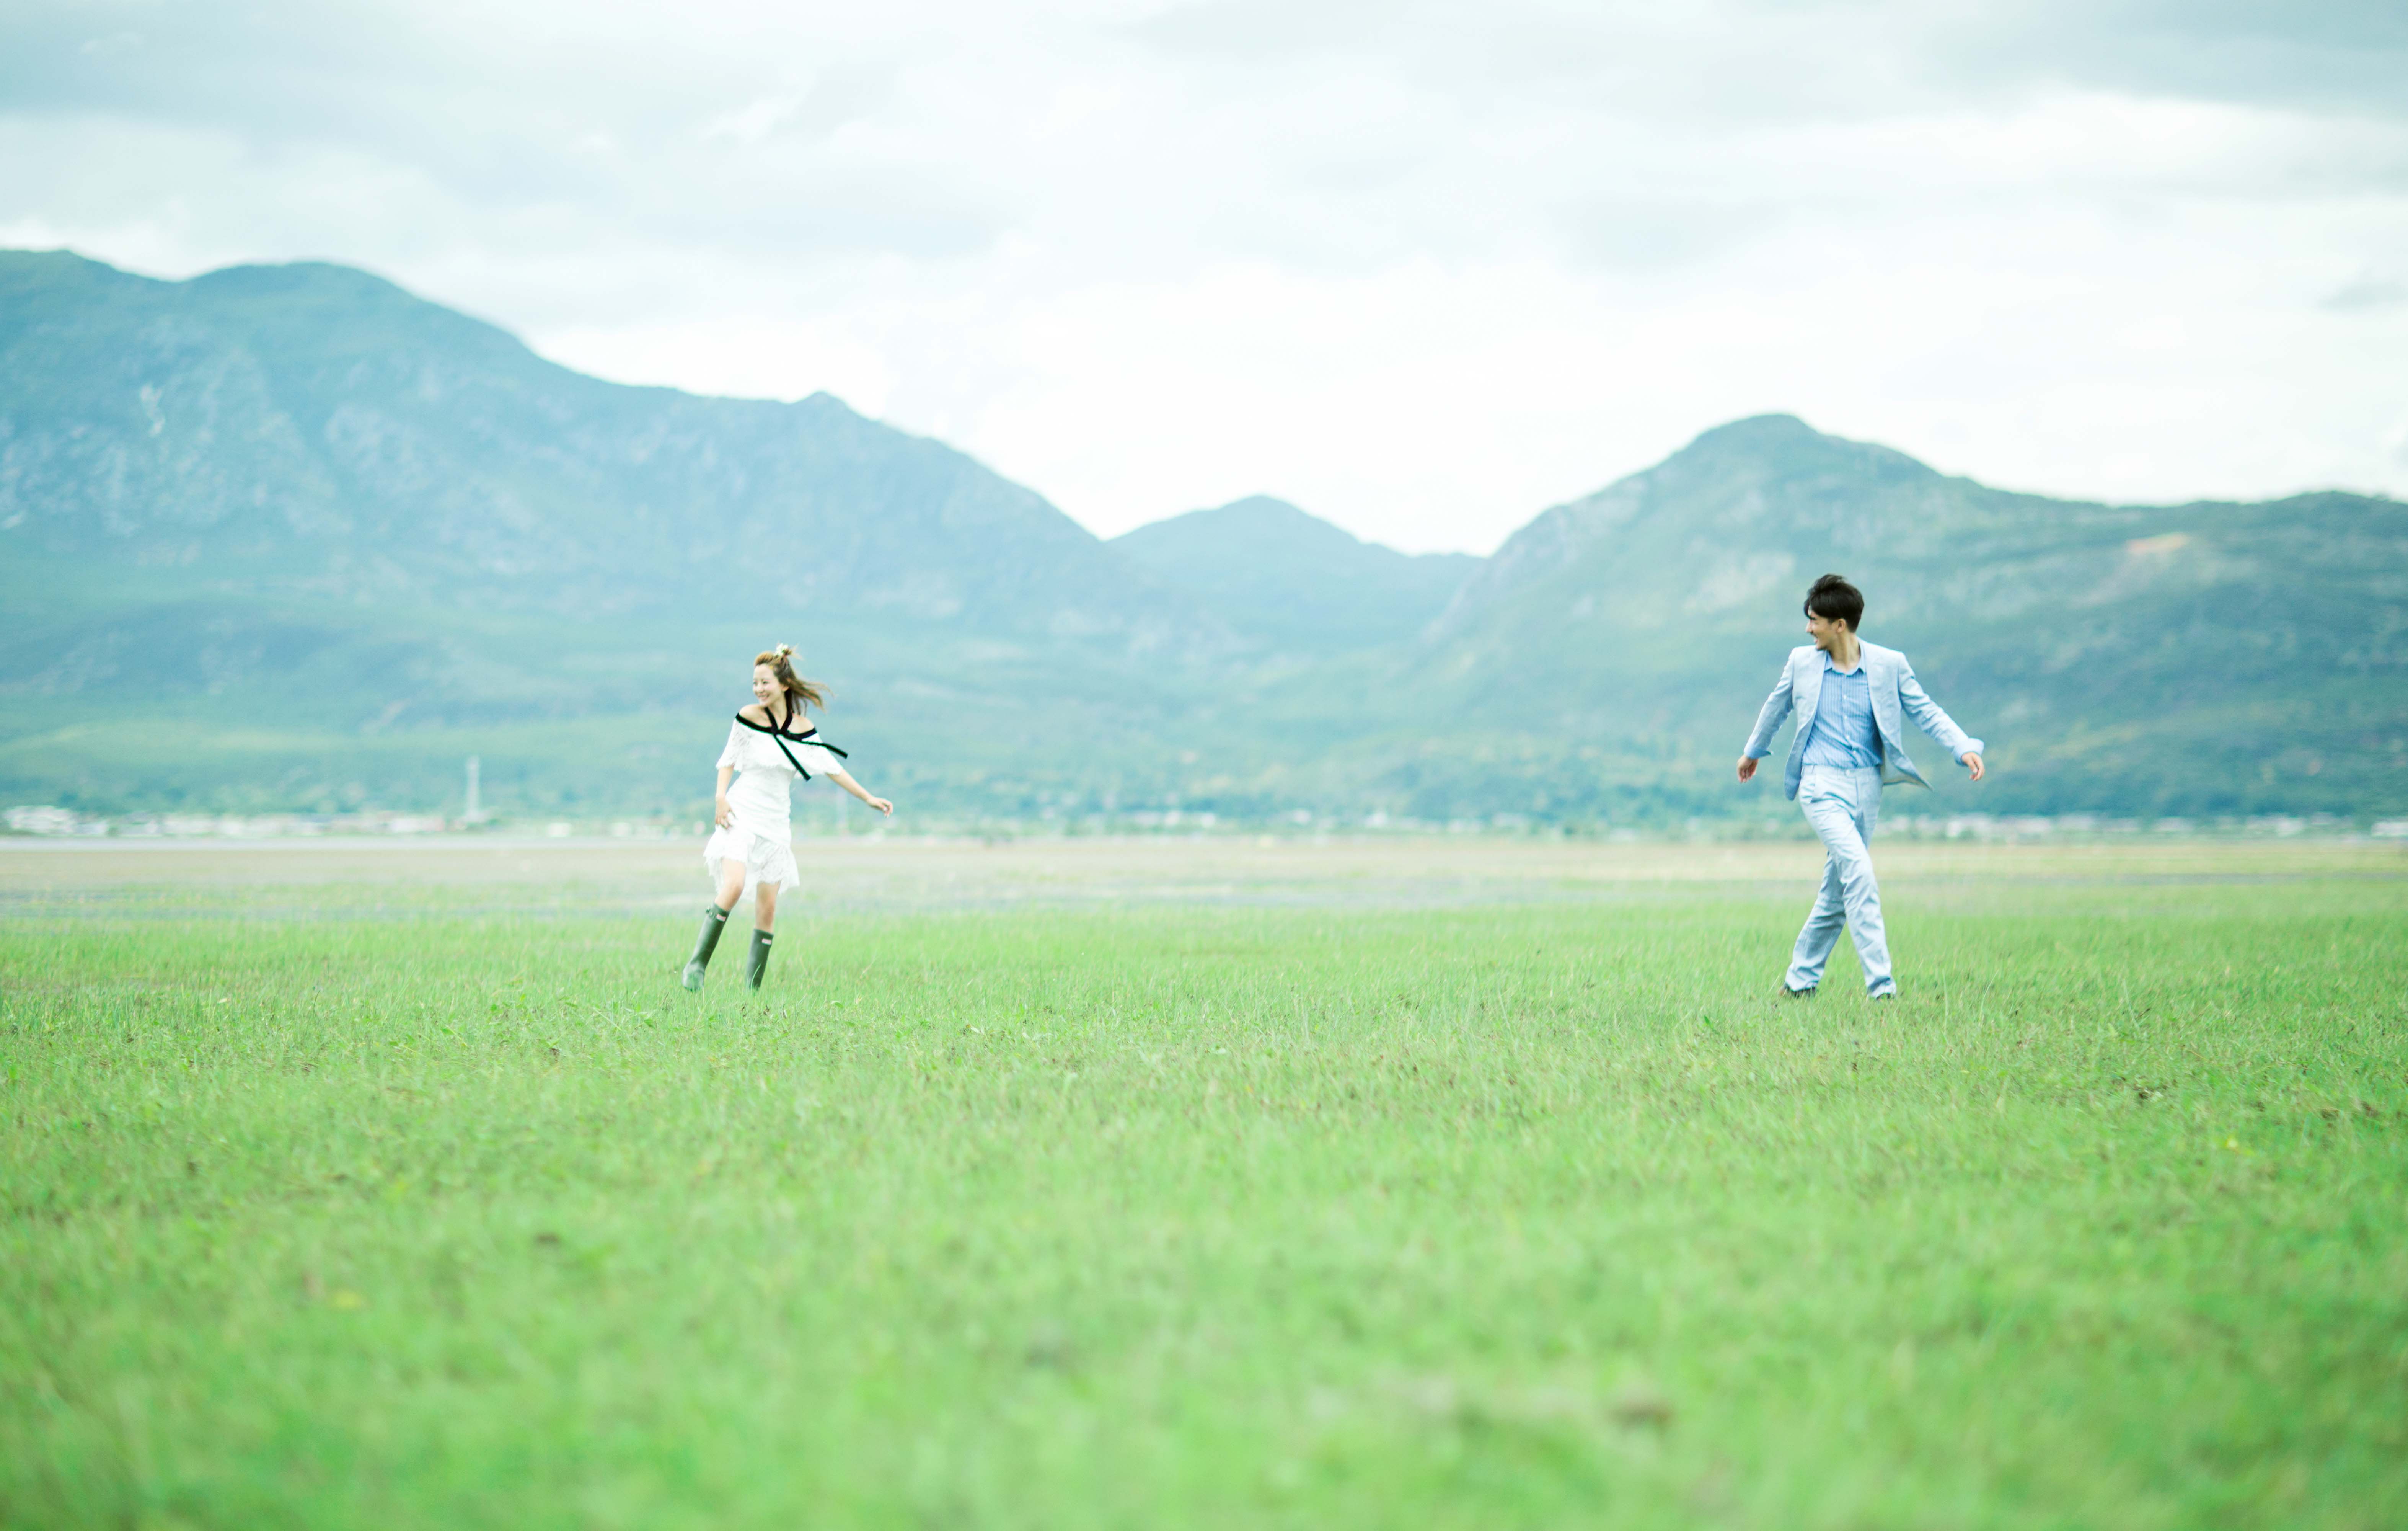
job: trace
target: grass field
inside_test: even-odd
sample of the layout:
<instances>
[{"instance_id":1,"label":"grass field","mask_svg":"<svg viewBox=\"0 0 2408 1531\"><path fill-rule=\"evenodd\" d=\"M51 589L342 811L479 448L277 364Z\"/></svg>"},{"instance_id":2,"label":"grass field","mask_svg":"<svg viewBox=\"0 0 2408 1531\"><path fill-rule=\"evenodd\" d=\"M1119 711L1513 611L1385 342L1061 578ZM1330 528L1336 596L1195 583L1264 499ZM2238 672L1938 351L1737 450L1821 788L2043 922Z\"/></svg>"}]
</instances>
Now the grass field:
<instances>
[{"instance_id":1,"label":"grass field","mask_svg":"<svg viewBox=\"0 0 2408 1531\"><path fill-rule=\"evenodd\" d=\"M1885 848L1885 888L1904 999L1867 1004L1845 950L1814 1002L1770 997L1814 868L1808 850L1400 843L1330 846L843 847L810 858L828 891L790 907L767 994L746 1000L732 939L699 1002L674 985L703 885L692 848L0 852L0 1524L13 1526L1076 1526L2389 1527L2408 1524L2408 856L2373 847Z\"/></svg>"}]
</instances>

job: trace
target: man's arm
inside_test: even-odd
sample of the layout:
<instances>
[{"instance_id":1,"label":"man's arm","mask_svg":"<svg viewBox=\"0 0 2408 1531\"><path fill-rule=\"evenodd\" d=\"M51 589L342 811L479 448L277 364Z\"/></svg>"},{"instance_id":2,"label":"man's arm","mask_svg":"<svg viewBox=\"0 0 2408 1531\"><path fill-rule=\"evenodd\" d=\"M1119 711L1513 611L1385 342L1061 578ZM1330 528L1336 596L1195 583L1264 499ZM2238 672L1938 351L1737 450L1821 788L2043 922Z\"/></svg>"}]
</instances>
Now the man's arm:
<instances>
[{"instance_id":1,"label":"man's arm","mask_svg":"<svg viewBox=\"0 0 2408 1531\"><path fill-rule=\"evenodd\" d=\"M1901 661L1898 690L1903 709L1922 729L1949 750L1953 757L1969 767L1972 780L1979 781L1985 773L1982 757L1985 749L1983 741L1971 737L1923 690L1910 665Z\"/></svg>"},{"instance_id":2,"label":"man's arm","mask_svg":"<svg viewBox=\"0 0 2408 1531\"><path fill-rule=\"evenodd\" d=\"M1769 753L1772 739L1791 711L1793 703L1792 665L1784 661L1780 678L1763 705L1737 767L1738 779L1743 783L1753 778L1758 761Z\"/></svg>"}]
</instances>

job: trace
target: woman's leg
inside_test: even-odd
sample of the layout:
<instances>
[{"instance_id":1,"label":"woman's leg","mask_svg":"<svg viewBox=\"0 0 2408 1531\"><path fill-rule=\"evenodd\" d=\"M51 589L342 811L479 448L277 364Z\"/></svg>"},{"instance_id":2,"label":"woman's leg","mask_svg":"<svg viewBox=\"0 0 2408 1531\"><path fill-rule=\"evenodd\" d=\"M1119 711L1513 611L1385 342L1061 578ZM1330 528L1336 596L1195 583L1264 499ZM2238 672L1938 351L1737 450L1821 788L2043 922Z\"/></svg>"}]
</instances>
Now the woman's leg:
<instances>
[{"instance_id":1,"label":"woman's leg","mask_svg":"<svg viewBox=\"0 0 2408 1531\"><path fill-rule=\"evenodd\" d=\"M746 981L749 989L756 990L761 987L773 938L772 932L779 885L764 881L756 884L754 889L755 928L752 933L746 966Z\"/></svg>"},{"instance_id":2,"label":"woman's leg","mask_svg":"<svg viewBox=\"0 0 2408 1531\"><path fill-rule=\"evenodd\" d=\"M701 989L721 932L732 908L743 891L745 871L741 862L731 859L723 863L717 899L706 911L694 950L681 975L682 986L692 992Z\"/></svg>"},{"instance_id":3,"label":"woman's leg","mask_svg":"<svg viewBox=\"0 0 2408 1531\"><path fill-rule=\"evenodd\" d=\"M731 911L743 893L747 870L741 861L731 857L723 863L716 904L723 914Z\"/></svg>"}]
</instances>

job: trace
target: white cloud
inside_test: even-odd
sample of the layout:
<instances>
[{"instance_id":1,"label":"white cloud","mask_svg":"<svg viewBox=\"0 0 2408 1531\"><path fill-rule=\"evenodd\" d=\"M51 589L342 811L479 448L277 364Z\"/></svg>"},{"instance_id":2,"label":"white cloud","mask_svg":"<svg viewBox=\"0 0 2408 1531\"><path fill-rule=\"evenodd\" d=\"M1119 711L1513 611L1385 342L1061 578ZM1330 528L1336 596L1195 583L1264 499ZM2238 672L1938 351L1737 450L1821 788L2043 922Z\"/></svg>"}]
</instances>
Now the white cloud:
<instances>
[{"instance_id":1,"label":"white cloud","mask_svg":"<svg viewBox=\"0 0 2408 1531\"><path fill-rule=\"evenodd\" d=\"M1401 546L1485 548L1544 504L1584 492L1733 415L1779 409L2013 486L2118 498L2261 495L2329 484L2408 490L2397 441L2408 305L2389 300L2408 238L2408 109L2384 111L2362 60L2386 47L2380 26L2266 17L2214 26L2180 7L1489 4L1338 3L808 6L183 7L38 6L0 36L0 238L75 248L168 275L245 259L350 259L515 329L571 366L703 391L796 397L820 388L978 454L1102 531L1262 489Z\"/></svg>"},{"instance_id":2,"label":"white cloud","mask_svg":"<svg viewBox=\"0 0 2408 1531\"><path fill-rule=\"evenodd\" d=\"M698 137L705 141L724 137L747 145L756 144L796 115L802 106L799 96L763 97L736 111L722 114L705 124Z\"/></svg>"}]
</instances>

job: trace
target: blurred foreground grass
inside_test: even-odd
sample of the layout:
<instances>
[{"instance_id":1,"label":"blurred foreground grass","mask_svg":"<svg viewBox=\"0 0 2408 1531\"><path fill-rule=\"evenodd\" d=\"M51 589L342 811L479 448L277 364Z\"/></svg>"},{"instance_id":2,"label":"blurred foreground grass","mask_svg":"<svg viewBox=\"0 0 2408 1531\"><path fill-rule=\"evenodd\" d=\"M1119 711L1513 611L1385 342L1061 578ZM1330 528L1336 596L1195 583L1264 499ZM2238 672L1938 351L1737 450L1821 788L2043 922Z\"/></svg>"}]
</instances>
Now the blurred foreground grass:
<instances>
[{"instance_id":1,"label":"blurred foreground grass","mask_svg":"<svg viewBox=\"0 0 2408 1531\"><path fill-rule=\"evenodd\" d=\"M794 903L766 995L744 999L733 938L700 1002L675 989L695 876L593 910L550 892L519 910L485 883L313 893L241 877L16 898L0 928L0 1524L242 1526L2398 1526L2408 1513L2408 891L2401 858L2316 856L2142 875L2060 855L1886 890L1905 999L1869 1006L1844 953L1813 1003L1770 997L1810 889L1796 880L1622 884L1614 897L1413 907L1111 896L1092 907L853 914ZM1383 888L1432 874L1400 845Z\"/></svg>"}]
</instances>

